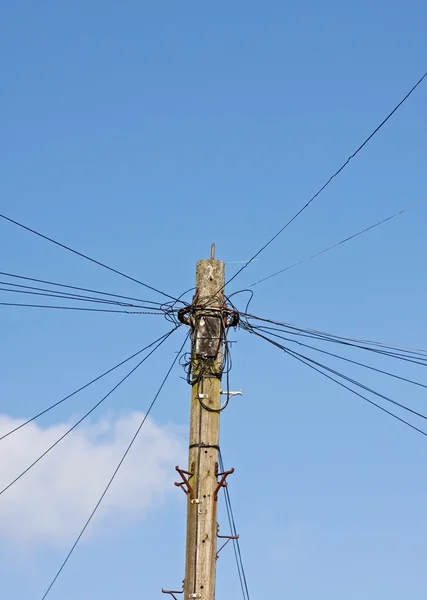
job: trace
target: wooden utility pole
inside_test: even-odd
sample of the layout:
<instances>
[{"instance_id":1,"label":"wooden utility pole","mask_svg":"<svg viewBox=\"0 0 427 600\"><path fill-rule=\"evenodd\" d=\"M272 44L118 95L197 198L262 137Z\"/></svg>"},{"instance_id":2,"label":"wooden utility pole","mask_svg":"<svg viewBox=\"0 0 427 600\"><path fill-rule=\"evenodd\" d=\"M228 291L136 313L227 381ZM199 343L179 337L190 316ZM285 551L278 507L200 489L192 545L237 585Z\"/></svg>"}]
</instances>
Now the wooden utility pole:
<instances>
[{"instance_id":1,"label":"wooden utility pole","mask_svg":"<svg viewBox=\"0 0 427 600\"><path fill-rule=\"evenodd\" d=\"M191 327L191 366L189 378L192 387L191 396L190 431L188 471L176 468L182 479L177 485L187 493L187 526L186 559L184 587L184 599L215 600L215 581L217 550L217 508L218 492L226 483L226 477L234 470L224 473L219 473L219 428L221 401L221 383L225 330L237 317L232 315L225 305L223 292L225 269L224 263L214 258L214 246L212 246L211 258L197 262L196 275L196 293L192 305L181 310L178 318Z\"/></svg>"}]
</instances>

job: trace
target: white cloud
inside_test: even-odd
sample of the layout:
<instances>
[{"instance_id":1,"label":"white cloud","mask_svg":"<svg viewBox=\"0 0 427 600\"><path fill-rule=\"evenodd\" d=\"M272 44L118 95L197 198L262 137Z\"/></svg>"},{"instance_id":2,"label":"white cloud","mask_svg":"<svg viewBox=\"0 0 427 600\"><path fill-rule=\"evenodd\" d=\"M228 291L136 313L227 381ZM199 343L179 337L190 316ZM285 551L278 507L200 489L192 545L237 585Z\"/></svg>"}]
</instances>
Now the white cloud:
<instances>
[{"instance_id":1,"label":"white cloud","mask_svg":"<svg viewBox=\"0 0 427 600\"><path fill-rule=\"evenodd\" d=\"M142 418L142 413L135 412L127 415L108 416L94 424L81 425L62 441L20 480L0 496L0 536L19 542L47 542L55 544L73 539L81 528L101 494ZM148 419L116 477L90 527L91 532L96 531L98 523L107 517L119 515L135 519L141 518L151 507L159 504L168 490L173 490L175 464L185 464L184 444L172 427L161 427ZM0 490L8 484L69 428L69 422L43 428L31 423L0 442ZM0 415L0 435L19 425L21 421Z\"/></svg>"}]
</instances>

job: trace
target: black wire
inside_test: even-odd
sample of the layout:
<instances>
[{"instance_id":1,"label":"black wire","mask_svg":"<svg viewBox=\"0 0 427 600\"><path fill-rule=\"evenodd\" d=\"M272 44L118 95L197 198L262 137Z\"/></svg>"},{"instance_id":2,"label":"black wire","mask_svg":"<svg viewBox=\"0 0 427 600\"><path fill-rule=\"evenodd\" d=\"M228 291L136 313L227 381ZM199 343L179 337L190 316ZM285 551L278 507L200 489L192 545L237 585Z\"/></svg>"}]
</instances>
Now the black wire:
<instances>
[{"instance_id":1,"label":"black wire","mask_svg":"<svg viewBox=\"0 0 427 600\"><path fill-rule=\"evenodd\" d=\"M135 306L134 304L126 303L114 300L98 298L91 296L86 296L75 294L68 292L63 292L59 290L19 284L15 284L11 282L4 281L0 281L1 285L13 286L13 288L21 288L17 289L1 288L2 291L13 291L19 293L25 293L72 300L77 300L89 302L93 302L116 305L119 306ZM36 294L33 292L44 292Z\"/></svg>"},{"instance_id":2,"label":"black wire","mask_svg":"<svg viewBox=\"0 0 427 600\"><path fill-rule=\"evenodd\" d=\"M177 324L179 322L176 315L174 314L177 309L176 308L177 303L182 301L183 296L184 296L191 291L196 290L196 287L192 287L187 290L178 296L177 300L166 303L161 306L165 311L166 319L173 323Z\"/></svg>"},{"instance_id":3,"label":"black wire","mask_svg":"<svg viewBox=\"0 0 427 600\"><path fill-rule=\"evenodd\" d=\"M424 356L427 354L427 350L423 349L416 348L406 347L400 345L392 344L387 344L383 342L361 339L353 338L346 336L341 336L334 334L322 332L317 330L307 328L302 330L318 335L331 338L359 343L364 343L383 348L390 349L394 351L403 352L414 355L420 356Z\"/></svg>"},{"instance_id":4,"label":"black wire","mask_svg":"<svg viewBox=\"0 0 427 600\"><path fill-rule=\"evenodd\" d=\"M359 236L389 221L426 201L427 199L423 200L405 208L382 220L377 222L370 226L356 233L351 235L340 241L331 245L324 249L295 263L276 272L255 282L249 285L252 287L257 285L302 264L310 260Z\"/></svg>"},{"instance_id":5,"label":"black wire","mask_svg":"<svg viewBox=\"0 0 427 600\"><path fill-rule=\"evenodd\" d=\"M249 293L250 297L246 305L245 310L244 312L247 313L249 306L253 299L254 295L254 294L253 290L247 289L243 289L233 293L229 296L227 296L227 301L232 305L233 309L239 312L232 304L230 300L230 298L236 295L243 293Z\"/></svg>"},{"instance_id":6,"label":"black wire","mask_svg":"<svg viewBox=\"0 0 427 600\"><path fill-rule=\"evenodd\" d=\"M71 289L87 292L124 299L136 301L141 303L145 303L150 304L161 306L161 303L142 299L134 297L130 297L103 291L94 290L89 288L85 288L53 282L51 281L38 279L10 273L0 271L0 275L2 275L13 278L29 281Z\"/></svg>"},{"instance_id":7,"label":"black wire","mask_svg":"<svg viewBox=\"0 0 427 600\"><path fill-rule=\"evenodd\" d=\"M293 335L298 335L301 337L306 337L310 339L314 339L320 341L325 341L353 348L360 349L380 355L423 366L427 366L427 358L414 356L410 354L403 354L401 350L392 351L361 345L332 338L325 336L314 335L310 333L297 333Z\"/></svg>"},{"instance_id":8,"label":"black wire","mask_svg":"<svg viewBox=\"0 0 427 600\"><path fill-rule=\"evenodd\" d=\"M106 371L89 382L76 390L62 399L56 402L21 424L0 437L0 441L17 431L64 402L90 386L132 359L151 347L170 334L166 334L153 342Z\"/></svg>"},{"instance_id":9,"label":"black wire","mask_svg":"<svg viewBox=\"0 0 427 600\"><path fill-rule=\"evenodd\" d=\"M352 384L365 390L397 406L402 409L407 411L419 417L427 420L427 416L412 409L382 394L350 377L339 372L317 361L295 351L288 348L286 350L293 353L293 354L310 362L347 381Z\"/></svg>"},{"instance_id":10,"label":"black wire","mask_svg":"<svg viewBox=\"0 0 427 600\"><path fill-rule=\"evenodd\" d=\"M424 431L416 427L407 421L401 418L395 414L369 399L365 396L361 394L337 380L332 377L326 373L315 367L308 362L303 359L293 355L292 350L289 354L299 361L321 374L325 377L336 383L340 386L346 389L357 396L363 399L372 405L378 408L382 411L404 424L416 431L427 437L427 432Z\"/></svg>"},{"instance_id":11,"label":"black wire","mask_svg":"<svg viewBox=\"0 0 427 600\"><path fill-rule=\"evenodd\" d=\"M427 351L423 349L417 349L394 345L388 345L384 343L374 341L353 339L308 329L301 329L300 331L310 334L314 337L337 343L344 343L358 347L366 348L361 344L367 344L374 347L381 352L386 351L395 356L404 356L416 358L416 359L426 361L427 357L426 355Z\"/></svg>"},{"instance_id":12,"label":"black wire","mask_svg":"<svg viewBox=\"0 0 427 600\"><path fill-rule=\"evenodd\" d=\"M424 350L418 351L417 350L403 347L393 346L392 345L388 346L382 343L366 340L360 340L340 337L335 335L302 328L290 325L287 325L280 328L262 326L268 329L279 331L286 331L286 333L323 341L328 341L336 343L348 343L348 345L358 348L360 347L366 350L366 347L360 344L367 344L377 349L384 350L399 355L406 355L421 360L427 360Z\"/></svg>"},{"instance_id":13,"label":"black wire","mask_svg":"<svg viewBox=\"0 0 427 600\"><path fill-rule=\"evenodd\" d=\"M251 315L247 315L240 313L240 318L252 319L276 325L283 328L288 334L341 344L381 354L387 356L404 360L425 366L427 359L425 355L427 351L422 349L415 349L407 348L395 345L387 345L380 342L365 340L358 340L354 338L342 337L310 329L306 329L298 327L285 323ZM372 348L361 344L367 344L373 346L377 346L377 348Z\"/></svg>"},{"instance_id":14,"label":"black wire","mask_svg":"<svg viewBox=\"0 0 427 600\"><path fill-rule=\"evenodd\" d=\"M150 352L134 367L100 400L57 440L32 463L24 471L5 487L0 492L1 495L20 479L66 437L91 414L125 381L160 347L177 328L176 327L163 336L151 352Z\"/></svg>"},{"instance_id":15,"label":"black wire","mask_svg":"<svg viewBox=\"0 0 427 600\"><path fill-rule=\"evenodd\" d=\"M0 217L11 223L15 224L23 229L32 233L83 258L123 277L147 288L173 300L177 300L174 297L143 282L128 275L109 266L63 244L29 227L24 225L13 219L0 213Z\"/></svg>"},{"instance_id":16,"label":"black wire","mask_svg":"<svg viewBox=\"0 0 427 600\"><path fill-rule=\"evenodd\" d=\"M257 330L262 331L268 330L268 332L275 337L285 340L330 356L368 369L389 376L427 389L427 385L421 383L414 380L397 375L388 371L383 370L351 359L347 357L341 356L337 354L333 353L327 351L308 344L303 343L297 340L285 337L278 334L270 331L273 328L267 327L258 327Z\"/></svg>"},{"instance_id":17,"label":"black wire","mask_svg":"<svg viewBox=\"0 0 427 600\"><path fill-rule=\"evenodd\" d=\"M427 416L412 409L382 394L339 372L317 361L284 346L259 333L254 331L255 334L286 352L290 352L297 356L318 366L359 387L409 412L419 417L427 420Z\"/></svg>"},{"instance_id":18,"label":"black wire","mask_svg":"<svg viewBox=\"0 0 427 600\"><path fill-rule=\"evenodd\" d=\"M80 296L64 293L66 292L61 292L46 290L45 292L35 291L28 291L32 289L36 290L39 289L43 290L43 288L32 288L29 286L20 286L16 284L12 284L5 282L0 282L0 284L13 285L17 287L24 287L29 289L12 289L0 287L0 291L30 295L42 296L43 297L57 298L65 300L71 300L89 303L102 304L125 307L147 309L153 311L161 311L164 315L164 311L160 307L152 306L144 306L110 300Z\"/></svg>"},{"instance_id":19,"label":"black wire","mask_svg":"<svg viewBox=\"0 0 427 600\"><path fill-rule=\"evenodd\" d=\"M169 308L170 309L174 309L177 303L180 302L183 297L184 296L188 293L197 289L193 286L185 291L181 294L179 295L177 299L168 303L163 304L163 306L165 306Z\"/></svg>"},{"instance_id":20,"label":"black wire","mask_svg":"<svg viewBox=\"0 0 427 600\"><path fill-rule=\"evenodd\" d=\"M310 337L316 339L347 346L350 347L362 349L373 353L392 358L415 364L422 366L427 366L427 359L423 358L419 358L416 360L409 355L400 354L396 352L388 351L350 343L334 339L331 339L307 335L302 337Z\"/></svg>"},{"instance_id":21,"label":"black wire","mask_svg":"<svg viewBox=\"0 0 427 600\"><path fill-rule=\"evenodd\" d=\"M198 384L197 394L199 402L202 408L208 412L219 413L223 412L227 407L230 401L229 386L229 376L232 366L231 354L227 337L227 330L222 323L222 336L224 349L222 359L221 372L220 377L224 374L226 375L226 399L222 405L217 409L212 408L205 404L201 398L203 394L203 380L206 374L210 374L215 373L215 366L216 358L210 359L198 359L202 361L202 366L196 377L191 378L191 374L189 383L192 385ZM188 365L190 374L191 362Z\"/></svg>"},{"instance_id":22,"label":"black wire","mask_svg":"<svg viewBox=\"0 0 427 600\"><path fill-rule=\"evenodd\" d=\"M241 589L244 600L246 600L247 596L245 592L244 582L243 577L241 570L241 565L239 560L239 556L237 550L237 543L236 545L237 540L233 539L233 549L235 557L238 574ZM237 535L233 529L233 525L228 498L228 494L224 493L225 499L226 510L230 528L231 535ZM221 470L223 470L223 466L221 466Z\"/></svg>"},{"instance_id":23,"label":"black wire","mask_svg":"<svg viewBox=\"0 0 427 600\"><path fill-rule=\"evenodd\" d=\"M239 539L232 539L240 583L244 600L250 600L250 596L241 553ZM230 526L230 529L233 536L237 536L237 531L228 487L224 487L226 509ZM219 460L221 471L225 472L221 450L219 450Z\"/></svg>"},{"instance_id":24,"label":"black wire","mask_svg":"<svg viewBox=\"0 0 427 600\"><path fill-rule=\"evenodd\" d=\"M136 314L148 314L159 315L164 314L160 312L142 311L128 311L124 310L104 309L100 309L80 307L59 306L47 305L26 304L20 303L12 303L0 302L0 306L21 307L41 308L50 309L72 310L77 311L101 312L108 313Z\"/></svg>"},{"instance_id":25,"label":"black wire","mask_svg":"<svg viewBox=\"0 0 427 600\"><path fill-rule=\"evenodd\" d=\"M41 600L45 600L50 591L64 568L88 526L108 491L123 463L146 421L158 398L168 378L186 343L189 336L189 333L188 333L179 351L175 357L164 378L149 407L130 442L120 460L109 481L102 494L80 532L63 562L48 587Z\"/></svg>"},{"instance_id":26,"label":"black wire","mask_svg":"<svg viewBox=\"0 0 427 600\"><path fill-rule=\"evenodd\" d=\"M427 437L427 433L420 429L378 404L332 377L311 364L316 362L301 355L264 336L254 331L252 333L264 339L273 345L279 348L294 358L318 372L324 376L358 396L391 416ZM403 405L399 405L401 408L409 409ZM322 367L328 370L330 370L328 367Z\"/></svg>"},{"instance_id":27,"label":"black wire","mask_svg":"<svg viewBox=\"0 0 427 600\"><path fill-rule=\"evenodd\" d=\"M230 374L232 367L232 360L230 348L230 345L225 334L225 340L226 362L226 366L225 370L226 378L226 399L222 407L223 411L228 405L231 397L230 394Z\"/></svg>"},{"instance_id":28,"label":"black wire","mask_svg":"<svg viewBox=\"0 0 427 600\"><path fill-rule=\"evenodd\" d=\"M427 76L427 71L418 81L398 104L394 108L387 116L363 142L343 164L327 181L306 203L276 234L272 237L226 282L226 283L223 287L232 281L256 258L293 222L322 192L344 169L349 163L365 146L386 123L398 109L409 97Z\"/></svg>"}]
</instances>

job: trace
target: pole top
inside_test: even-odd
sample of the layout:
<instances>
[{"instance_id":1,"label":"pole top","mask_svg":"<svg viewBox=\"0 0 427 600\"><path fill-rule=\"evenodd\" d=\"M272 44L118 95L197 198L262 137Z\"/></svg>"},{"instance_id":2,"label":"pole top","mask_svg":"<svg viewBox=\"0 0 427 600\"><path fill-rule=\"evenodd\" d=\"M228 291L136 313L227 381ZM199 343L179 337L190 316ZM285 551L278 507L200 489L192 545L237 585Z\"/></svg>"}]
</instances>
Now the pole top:
<instances>
[{"instance_id":1,"label":"pole top","mask_svg":"<svg viewBox=\"0 0 427 600\"><path fill-rule=\"evenodd\" d=\"M214 260L215 258L215 245L216 244L212 243L211 248L211 260Z\"/></svg>"}]
</instances>

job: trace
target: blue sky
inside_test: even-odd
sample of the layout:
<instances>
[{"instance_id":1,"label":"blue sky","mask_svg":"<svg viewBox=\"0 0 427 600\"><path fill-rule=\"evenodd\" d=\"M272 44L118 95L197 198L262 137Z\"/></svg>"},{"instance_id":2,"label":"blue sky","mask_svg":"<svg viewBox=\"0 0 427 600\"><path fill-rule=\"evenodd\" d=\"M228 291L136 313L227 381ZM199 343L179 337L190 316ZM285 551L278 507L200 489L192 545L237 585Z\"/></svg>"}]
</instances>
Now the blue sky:
<instances>
[{"instance_id":1,"label":"blue sky","mask_svg":"<svg viewBox=\"0 0 427 600\"><path fill-rule=\"evenodd\" d=\"M3 4L0 18L2 212L174 296L193 286L196 260L207 257L213 240L229 276L298 210L369 134L425 71L426 8L423 2L247 2L27 1ZM231 387L245 391L222 416L221 442L225 463L237 469L229 484L252 599L274 594L306 600L386 600L425 598L426 514L425 439L242 331L235 333ZM172 485L176 457L185 457L190 392L177 367L157 403L148 428L98 521L84 538L48 598L110 599L127 596L161 598L161 587L179 587L184 571L185 498ZM256 287L251 311L258 315L332 332L427 348L425 262L425 203L362 237ZM1 581L7 599L40 599L111 472L138 413L146 410L184 335L181 330L97 412L68 446L0 499ZM229 287L231 293L426 197L425 83L327 190ZM47 311L1 307L0 320L2 335L1 424L29 417L168 331L163 317ZM144 289L2 221L0 229L1 271L146 298ZM63 427L106 393L120 376L116 375L69 401L1 449L1 480L7 481ZM351 368L348 372L401 401L423 409L425 393ZM225 549L218 563L217 598L239 597L239 586L231 548ZM422 377L422 373L397 364L398 374ZM222 531L227 529L221 506Z\"/></svg>"}]
</instances>

